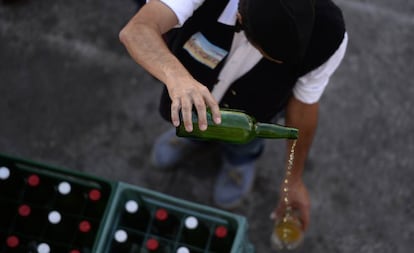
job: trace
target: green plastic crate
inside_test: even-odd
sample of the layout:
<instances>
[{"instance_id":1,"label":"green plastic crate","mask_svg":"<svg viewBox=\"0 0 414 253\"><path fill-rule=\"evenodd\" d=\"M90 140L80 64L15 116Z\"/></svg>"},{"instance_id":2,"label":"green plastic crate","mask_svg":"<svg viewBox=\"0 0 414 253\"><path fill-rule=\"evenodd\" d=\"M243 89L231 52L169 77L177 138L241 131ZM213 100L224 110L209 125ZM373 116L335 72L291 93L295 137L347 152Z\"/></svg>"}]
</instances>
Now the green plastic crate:
<instances>
[{"instance_id":1,"label":"green plastic crate","mask_svg":"<svg viewBox=\"0 0 414 253\"><path fill-rule=\"evenodd\" d=\"M166 252L175 252L178 247L185 246L193 253L254 253L254 248L247 238L247 232L248 226L245 217L218 209L173 197L165 194L122 182L113 182L83 173L0 154L0 168L7 168L10 173L8 180L0 178L0 247L0 252L34 252L41 243L47 243L51 249L50 253L56 252L63 253L90 253L119 253L118 247L122 246L126 253L140 252L144 244L151 238L157 239ZM205 230L201 242L193 243L185 239L183 220L189 216L196 217ZM129 199L138 202L141 210L146 210L147 216L138 222L128 221L124 206ZM154 218L155 212L160 209L167 210L174 221L173 230L168 233L159 229ZM214 231L219 225L228 228L228 237L227 244L215 244ZM63 196L55 190L61 182L70 182L72 191L69 195ZM120 245L114 239L114 235L119 230L126 231L129 239L126 245ZM62 220L57 224L53 224L48 221L48 215L53 211L59 212ZM33 177L41 180L39 186L31 187L30 183L36 182ZM27 212L27 206L31 211L28 217L21 215ZM16 244L16 237L20 245L16 247L10 247Z\"/></svg>"},{"instance_id":2,"label":"green plastic crate","mask_svg":"<svg viewBox=\"0 0 414 253\"><path fill-rule=\"evenodd\" d=\"M0 168L4 174L8 169L9 179L0 179L0 252L36 252L36 248L39 244L46 243L50 246L51 252L78 252L95 252L97 238L101 238L101 227L106 221L106 213L117 184L77 172L66 170L0 154ZM57 192L57 187L62 181L71 184L71 193L65 196ZM53 211L59 212L61 220L58 224L53 224L48 221L48 216ZM20 245L12 249L7 247L7 239L11 244L16 244L16 237ZM29 186L36 183L40 183L36 186Z\"/></svg>"}]
</instances>

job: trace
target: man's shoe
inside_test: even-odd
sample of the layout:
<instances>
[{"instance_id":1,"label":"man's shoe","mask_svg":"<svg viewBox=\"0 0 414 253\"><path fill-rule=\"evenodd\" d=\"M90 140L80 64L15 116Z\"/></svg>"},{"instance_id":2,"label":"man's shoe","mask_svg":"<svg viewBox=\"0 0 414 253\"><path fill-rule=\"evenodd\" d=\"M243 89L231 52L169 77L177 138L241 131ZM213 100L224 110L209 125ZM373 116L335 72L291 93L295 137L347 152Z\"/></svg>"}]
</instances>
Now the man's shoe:
<instances>
[{"instance_id":1,"label":"man's shoe","mask_svg":"<svg viewBox=\"0 0 414 253\"><path fill-rule=\"evenodd\" d=\"M158 169L163 170L171 169L177 165L187 157L191 153L204 146L202 142L195 141L185 138L176 136L176 129L174 128L167 131L160 136L156 141L153 147L151 155L151 161L152 165Z\"/></svg>"},{"instance_id":2,"label":"man's shoe","mask_svg":"<svg viewBox=\"0 0 414 253\"><path fill-rule=\"evenodd\" d=\"M236 207L241 204L242 199L249 193L253 185L255 174L255 162L254 160L238 165L233 165L224 159L223 164L216 181L214 192L214 201L217 206L224 209L232 209Z\"/></svg>"}]
</instances>

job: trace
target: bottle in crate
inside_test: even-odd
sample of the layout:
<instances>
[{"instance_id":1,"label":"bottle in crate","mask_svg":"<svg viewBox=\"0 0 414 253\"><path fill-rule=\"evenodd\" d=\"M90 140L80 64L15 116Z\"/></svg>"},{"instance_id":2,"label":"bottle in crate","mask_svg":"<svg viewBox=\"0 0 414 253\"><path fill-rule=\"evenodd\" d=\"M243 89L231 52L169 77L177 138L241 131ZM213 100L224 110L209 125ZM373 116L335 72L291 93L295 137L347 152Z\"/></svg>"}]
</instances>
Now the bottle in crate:
<instances>
[{"instance_id":1,"label":"bottle in crate","mask_svg":"<svg viewBox=\"0 0 414 253\"><path fill-rule=\"evenodd\" d=\"M110 253L118 253L123 252L130 253L128 252L135 253L139 253L141 246L143 242L143 236L135 233L128 233L126 230L122 229L117 229L119 230L115 231L111 245L111 248Z\"/></svg>"},{"instance_id":2,"label":"bottle in crate","mask_svg":"<svg viewBox=\"0 0 414 253\"><path fill-rule=\"evenodd\" d=\"M1 166L0 164L0 199L8 199L13 200L17 199L22 191L24 184L24 180L22 175L18 170L13 168L9 166Z\"/></svg>"},{"instance_id":3,"label":"bottle in crate","mask_svg":"<svg viewBox=\"0 0 414 253\"><path fill-rule=\"evenodd\" d=\"M190 252L189 248L185 247L186 246L182 246L178 248L177 249L175 252L176 253L190 253Z\"/></svg>"},{"instance_id":4,"label":"bottle in crate","mask_svg":"<svg viewBox=\"0 0 414 253\"><path fill-rule=\"evenodd\" d=\"M43 209L31 206L27 204L20 204L17 209L17 216L12 230L17 233L28 236L38 236L43 232L46 220L47 220L47 213Z\"/></svg>"},{"instance_id":5,"label":"bottle in crate","mask_svg":"<svg viewBox=\"0 0 414 253\"><path fill-rule=\"evenodd\" d=\"M87 195L87 200L84 215L88 217L99 218L99 220L102 216L105 210L105 208L107 204L106 199L107 201L107 192L104 190L100 188L92 188L88 190Z\"/></svg>"},{"instance_id":6,"label":"bottle in crate","mask_svg":"<svg viewBox=\"0 0 414 253\"><path fill-rule=\"evenodd\" d=\"M112 241L111 245L111 249L110 251L111 253L122 252L129 252L129 248L130 246L128 242L128 233L124 230L120 229L116 231L115 232Z\"/></svg>"},{"instance_id":7,"label":"bottle in crate","mask_svg":"<svg viewBox=\"0 0 414 253\"><path fill-rule=\"evenodd\" d=\"M146 230L150 220L150 214L146 207L140 202L132 199L125 202L124 209L122 213L121 222L119 223L123 226L127 227L144 232L144 234Z\"/></svg>"},{"instance_id":8,"label":"bottle in crate","mask_svg":"<svg viewBox=\"0 0 414 253\"><path fill-rule=\"evenodd\" d=\"M48 220L45 233L45 237L54 242L61 243L70 243L73 241L74 237L77 227L77 221L71 216L63 214L63 216L59 211L53 210L48 213Z\"/></svg>"},{"instance_id":9,"label":"bottle in crate","mask_svg":"<svg viewBox=\"0 0 414 253\"><path fill-rule=\"evenodd\" d=\"M187 216L184 221L184 225L182 230L181 241L186 244L196 247L200 249L204 249L209 238L209 228L203 223L200 220L193 216Z\"/></svg>"},{"instance_id":10,"label":"bottle in crate","mask_svg":"<svg viewBox=\"0 0 414 253\"><path fill-rule=\"evenodd\" d=\"M77 231L74 244L75 246L81 249L81 252L90 252L94 244L96 236L97 230L97 224L88 220L81 220L78 224Z\"/></svg>"},{"instance_id":11,"label":"bottle in crate","mask_svg":"<svg viewBox=\"0 0 414 253\"><path fill-rule=\"evenodd\" d=\"M4 252L11 253L26 253L27 251L24 246L24 242L22 242L22 239L18 236L13 234L8 236L5 239L5 245L3 246L2 247L0 243L0 250L4 250Z\"/></svg>"},{"instance_id":12,"label":"bottle in crate","mask_svg":"<svg viewBox=\"0 0 414 253\"><path fill-rule=\"evenodd\" d=\"M39 175L34 173L26 175L26 187L24 193L24 201L39 206L43 206L45 207L50 205L53 200L52 196L55 194L54 185L53 180L43 175Z\"/></svg>"},{"instance_id":13,"label":"bottle in crate","mask_svg":"<svg viewBox=\"0 0 414 253\"><path fill-rule=\"evenodd\" d=\"M39 243L36 248L37 251L35 252L40 253L49 253L51 252L51 248L49 244L44 242L40 243Z\"/></svg>"},{"instance_id":14,"label":"bottle in crate","mask_svg":"<svg viewBox=\"0 0 414 253\"><path fill-rule=\"evenodd\" d=\"M158 208L155 212L153 222L151 228L151 232L165 238L176 238L179 227L179 220L171 213L167 210L163 208Z\"/></svg>"},{"instance_id":15,"label":"bottle in crate","mask_svg":"<svg viewBox=\"0 0 414 253\"><path fill-rule=\"evenodd\" d=\"M56 186L55 192L56 192L55 208L65 213L69 213L73 214L78 215L82 214L86 199L85 199L83 187L73 184L67 181L60 181Z\"/></svg>"},{"instance_id":16,"label":"bottle in crate","mask_svg":"<svg viewBox=\"0 0 414 253\"><path fill-rule=\"evenodd\" d=\"M2 200L4 201L0 201L0 208L1 212L0 219L0 232L3 231L7 231L9 227L13 224L13 219L11 218L15 217L16 211L18 208L18 204L14 202L6 200Z\"/></svg>"},{"instance_id":17,"label":"bottle in crate","mask_svg":"<svg viewBox=\"0 0 414 253\"><path fill-rule=\"evenodd\" d=\"M170 253L170 251L167 245L165 245L161 244L159 240L155 238L149 238L145 243L141 249L139 253Z\"/></svg>"},{"instance_id":18,"label":"bottle in crate","mask_svg":"<svg viewBox=\"0 0 414 253\"><path fill-rule=\"evenodd\" d=\"M231 250L233 242L233 237L231 232L228 228L228 227L223 225L219 225L215 228L214 232L210 245L210 250L216 253L227 253L231 252Z\"/></svg>"}]
</instances>

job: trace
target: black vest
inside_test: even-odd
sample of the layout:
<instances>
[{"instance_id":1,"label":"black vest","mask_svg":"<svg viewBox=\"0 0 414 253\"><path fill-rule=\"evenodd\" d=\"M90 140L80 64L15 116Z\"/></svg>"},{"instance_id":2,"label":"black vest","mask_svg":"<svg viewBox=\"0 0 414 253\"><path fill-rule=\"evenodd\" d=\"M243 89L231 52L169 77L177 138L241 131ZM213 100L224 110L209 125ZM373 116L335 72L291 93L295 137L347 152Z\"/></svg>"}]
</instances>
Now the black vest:
<instances>
[{"instance_id":1,"label":"black vest","mask_svg":"<svg viewBox=\"0 0 414 253\"><path fill-rule=\"evenodd\" d=\"M321 65L338 49L344 37L345 26L341 10L330 0L316 0L315 9L315 21L311 39L304 60L298 65L278 64L263 58L248 72L232 83L220 102L220 107L242 110L262 122L269 122L279 112L283 109L292 93L292 89L298 78ZM185 23L182 27L169 32L166 37L170 49L197 81L205 85L211 90L217 82L217 78L226 59L225 57L213 70L194 59L183 47L184 43L196 32L201 32L208 41L229 52L236 27L223 24L216 22L229 1L219 0L206 0ZM170 109L171 101L165 88L160 101L160 113L166 120L170 121Z\"/></svg>"}]
</instances>

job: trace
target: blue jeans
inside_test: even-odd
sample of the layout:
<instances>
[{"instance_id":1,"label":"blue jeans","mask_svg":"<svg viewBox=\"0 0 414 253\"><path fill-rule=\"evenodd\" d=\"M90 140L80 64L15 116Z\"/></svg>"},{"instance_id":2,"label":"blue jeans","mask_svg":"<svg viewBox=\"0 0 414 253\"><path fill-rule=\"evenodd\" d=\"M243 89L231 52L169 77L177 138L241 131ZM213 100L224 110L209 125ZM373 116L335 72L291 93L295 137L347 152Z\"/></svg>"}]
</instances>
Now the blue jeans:
<instances>
[{"instance_id":1,"label":"blue jeans","mask_svg":"<svg viewBox=\"0 0 414 253\"><path fill-rule=\"evenodd\" d=\"M227 161L234 165L237 165L253 161L259 158L262 153L264 149L264 140L258 138L246 144L241 144L221 143L220 148L222 149L224 157Z\"/></svg>"}]
</instances>

